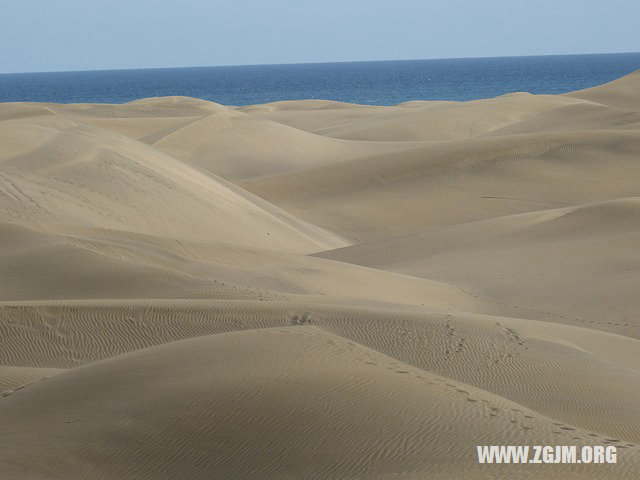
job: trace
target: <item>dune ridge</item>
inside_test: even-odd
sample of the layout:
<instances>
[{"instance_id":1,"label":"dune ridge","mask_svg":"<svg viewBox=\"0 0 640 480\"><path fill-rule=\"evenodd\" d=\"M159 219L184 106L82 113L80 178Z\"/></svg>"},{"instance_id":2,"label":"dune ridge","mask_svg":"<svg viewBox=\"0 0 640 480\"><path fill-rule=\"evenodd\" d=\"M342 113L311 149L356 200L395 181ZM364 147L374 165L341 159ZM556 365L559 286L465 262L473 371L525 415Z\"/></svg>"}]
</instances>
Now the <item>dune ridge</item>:
<instances>
[{"instance_id":1,"label":"dune ridge","mask_svg":"<svg viewBox=\"0 0 640 480\"><path fill-rule=\"evenodd\" d=\"M365 479L604 478L633 480L640 469L640 338L638 288L640 284L640 72L608 84L559 96L517 93L471 102L414 101L384 108L321 100L289 101L238 108L186 97L148 98L120 105L0 103L0 479L237 479L344 478ZM478 465L475 446L480 445L614 445L619 451L616 465Z\"/></svg>"}]
</instances>

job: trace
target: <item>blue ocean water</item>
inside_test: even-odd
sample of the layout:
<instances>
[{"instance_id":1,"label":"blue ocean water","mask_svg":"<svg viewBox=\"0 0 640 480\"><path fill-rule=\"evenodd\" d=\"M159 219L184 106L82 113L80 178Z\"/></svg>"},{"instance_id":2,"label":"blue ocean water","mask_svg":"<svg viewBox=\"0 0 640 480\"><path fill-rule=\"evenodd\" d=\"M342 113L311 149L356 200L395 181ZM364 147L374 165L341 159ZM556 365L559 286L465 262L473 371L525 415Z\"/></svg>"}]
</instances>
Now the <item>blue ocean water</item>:
<instances>
[{"instance_id":1,"label":"blue ocean water","mask_svg":"<svg viewBox=\"0 0 640 480\"><path fill-rule=\"evenodd\" d=\"M0 102L11 101L121 103L144 97L183 95L205 99L228 105L245 105L291 99L326 99L365 104L390 105L410 100L467 100L491 97L516 91L557 94L605 83L640 68L640 53L609 54L479 58L273 65L70 72L6 74L0 75Z\"/></svg>"}]
</instances>

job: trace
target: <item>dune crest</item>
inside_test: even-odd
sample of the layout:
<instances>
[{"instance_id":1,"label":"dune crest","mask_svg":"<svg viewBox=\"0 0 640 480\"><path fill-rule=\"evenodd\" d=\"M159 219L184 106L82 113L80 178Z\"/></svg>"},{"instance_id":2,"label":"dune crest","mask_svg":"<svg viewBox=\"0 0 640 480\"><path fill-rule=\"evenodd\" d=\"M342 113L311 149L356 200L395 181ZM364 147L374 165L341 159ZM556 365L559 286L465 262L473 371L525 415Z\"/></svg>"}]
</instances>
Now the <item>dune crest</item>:
<instances>
[{"instance_id":1,"label":"dune crest","mask_svg":"<svg viewBox=\"0 0 640 480\"><path fill-rule=\"evenodd\" d=\"M567 94L569 96L585 99L594 102L623 110L631 110L636 112L640 111L640 99L637 92L640 88L640 69L636 71L626 76L603 85L581 90Z\"/></svg>"}]
</instances>

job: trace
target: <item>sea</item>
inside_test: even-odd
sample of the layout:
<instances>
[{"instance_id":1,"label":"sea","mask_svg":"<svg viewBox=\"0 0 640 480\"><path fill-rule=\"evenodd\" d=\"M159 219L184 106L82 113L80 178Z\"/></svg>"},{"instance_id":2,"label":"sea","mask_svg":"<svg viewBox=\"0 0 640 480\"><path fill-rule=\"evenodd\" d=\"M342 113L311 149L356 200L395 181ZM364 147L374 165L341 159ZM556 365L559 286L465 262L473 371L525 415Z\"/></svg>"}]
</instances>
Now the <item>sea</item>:
<instances>
[{"instance_id":1,"label":"sea","mask_svg":"<svg viewBox=\"0 0 640 480\"><path fill-rule=\"evenodd\" d=\"M68 103L123 103L141 98L178 95L194 97L234 106L298 99L323 99L371 105L392 105L411 100L444 100L463 101L491 97L513 92L527 92L537 94L558 94L606 83L640 68L640 53L600 54L415 60L205 67L4 74L0 74L0 102L26 101Z\"/></svg>"}]
</instances>

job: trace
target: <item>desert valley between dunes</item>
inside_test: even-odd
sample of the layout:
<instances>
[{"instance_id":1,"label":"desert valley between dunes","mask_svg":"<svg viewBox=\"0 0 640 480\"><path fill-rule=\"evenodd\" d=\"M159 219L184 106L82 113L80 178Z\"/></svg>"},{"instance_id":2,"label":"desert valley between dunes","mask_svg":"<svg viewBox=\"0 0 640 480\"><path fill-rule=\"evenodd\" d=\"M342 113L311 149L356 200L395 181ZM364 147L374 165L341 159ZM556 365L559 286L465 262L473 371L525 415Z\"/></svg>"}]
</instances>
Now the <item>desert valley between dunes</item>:
<instances>
[{"instance_id":1,"label":"desert valley between dunes","mask_svg":"<svg viewBox=\"0 0 640 480\"><path fill-rule=\"evenodd\" d=\"M385 108L310 99L234 108L187 97L150 98L119 105L0 103L0 479L459 479L492 478L637 479L640 475L640 79L639 71L608 84L564 95L513 94L471 102L415 101ZM616 465L478 465L475 445L617 445Z\"/></svg>"}]
</instances>

